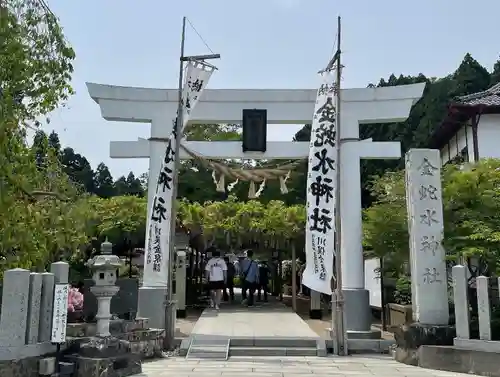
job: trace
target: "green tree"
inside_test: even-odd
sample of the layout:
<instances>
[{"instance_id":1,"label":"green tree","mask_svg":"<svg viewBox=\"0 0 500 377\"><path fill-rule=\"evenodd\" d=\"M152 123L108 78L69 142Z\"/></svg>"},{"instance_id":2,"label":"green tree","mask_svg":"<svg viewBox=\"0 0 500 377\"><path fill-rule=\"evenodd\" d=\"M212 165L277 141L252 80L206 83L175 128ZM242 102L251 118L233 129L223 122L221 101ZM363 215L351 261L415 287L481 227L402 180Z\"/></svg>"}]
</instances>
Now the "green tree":
<instances>
[{"instance_id":1,"label":"green tree","mask_svg":"<svg viewBox=\"0 0 500 377\"><path fill-rule=\"evenodd\" d=\"M447 165L443 172L442 181L443 190L444 244L448 259L458 263L464 259L474 258L480 265L479 273L488 274L500 274L500 232L498 232L500 221L496 214L500 211L500 194L497 189L500 182L500 160L488 159L473 165ZM404 274L404 265L409 261L409 250L404 173L400 171L387 173L372 184L372 192L376 200L375 204L364 211L364 243L369 256L383 257L387 267L396 274Z\"/></svg>"},{"instance_id":2,"label":"green tree","mask_svg":"<svg viewBox=\"0 0 500 377\"><path fill-rule=\"evenodd\" d=\"M109 198L115 195L115 189L113 179L111 174L108 168L104 163L100 163L97 168L94 174L94 193L100 197L105 198Z\"/></svg>"},{"instance_id":3,"label":"green tree","mask_svg":"<svg viewBox=\"0 0 500 377\"><path fill-rule=\"evenodd\" d=\"M4 0L0 7L0 101L0 213L0 254L2 262L0 270L13 267L42 268L49 262L74 250L87 239L79 217L71 217L78 200L76 190L64 172L53 150L49 148L45 151L26 146L24 125L40 124L34 120L43 117L64 102L72 92L70 83L74 53L65 39L57 20L42 2L13 0Z\"/></svg>"},{"instance_id":4,"label":"green tree","mask_svg":"<svg viewBox=\"0 0 500 377\"><path fill-rule=\"evenodd\" d=\"M90 164L86 158L76 152L71 148L67 147L60 153L60 159L64 170L71 180L82 188L86 192L93 193L95 189L94 178L94 173Z\"/></svg>"},{"instance_id":5,"label":"green tree","mask_svg":"<svg viewBox=\"0 0 500 377\"><path fill-rule=\"evenodd\" d=\"M459 96L479 92L487 89L490 85L491 78L487 69L480 64L468 53L467 53L457 70L453 73L452 77L455 82L455 86L451 94L453 96Z\"/></svg>"},{"instance_id":6,"label":"green tree","mask_svg":"<svg viewBox=\"0 0 500 377\"><path fill-rule=\"evenodd\" d=\"M35 161L38 169L43 169L46 164L47 155L48 151L48 139L46 134L43 130L38 130L35 134L33 141L32 150L34 154Z\"/></svg>"},{"instance_id":7,"label":"green tree","mask_svg":"<svg viewBox=\"0 0 500 377\"><path fill-rule=\"evenodd\" d=\"M136 178L132 171L127 175L126 181L128 188L128 194L141 197L144 196L144 191L140 178Z\"/></svg>"},{"instance_id":8,"label":"green tree","mask_svg":"<svg viewBox=\"0 0 500 377\"><path fill-rule=\"evenodd\" d=\"M53 131L49 134L48 139L48 146L53 149L56 154L58 155L60 153L61 149L61 145L60 140L58 134L54 131Z\"/></svg>"},{"instance_id":9,"label":"green tree","mask_svg":"<svg viewBox=\"0 0 500 377\"><path fill-rule=\"evenodd\" d=\"M490 84L492 85L496 84L500 82L500 59L494 64L492 73L491 74L491 80Z\"/></svg>"}]
</instances>

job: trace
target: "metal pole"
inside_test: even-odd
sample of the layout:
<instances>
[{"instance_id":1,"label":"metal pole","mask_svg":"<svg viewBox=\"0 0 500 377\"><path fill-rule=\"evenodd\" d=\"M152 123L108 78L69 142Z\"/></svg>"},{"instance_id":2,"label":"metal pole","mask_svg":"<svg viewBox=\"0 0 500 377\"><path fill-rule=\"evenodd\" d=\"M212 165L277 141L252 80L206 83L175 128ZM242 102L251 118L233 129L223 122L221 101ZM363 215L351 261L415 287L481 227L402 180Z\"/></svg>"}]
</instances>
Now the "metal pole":
<instances>
[{"instance_id":1,"label":"metal pole","mask_svg":"<svg viewBox=\"0 0 500 377\"><path fill-rule=\"evenodd\" d=\"M171 227L169 238L169 249L168 282L167 297L165 309L165 341L164 348L169 349L173 348L175 339L176 303L173 299L173 265L175 249L176 217L176 204L178 177L178 171L180 167L180 159L179 152L182 135L183 117L183 106L182 102L183 98L184 63L184 54L186 27L186 17L183 17L182 28L180 51L179 69L178 98L177 121L174 127L176 127L175 153L173 174L172 187Z\"/></svg>"},{"instance_id":2,"label":"metal pole","mask_svg":"<svg viewBox=\"0 0 500 377\"><path fill-rule=\"evenodd\" d=\"M296 253L295 242L292 240L291 244L292 266L291 265L292 275L291 279L292 283L292 308L295 313L297 310L297 278Z\"/></svg>"},{"instance_id":3,"label":"metal pole","mask_svg":"<svg viewBox=\"0 0 500 377\"><path fill-rule=\"evenodd\" d=\"M335 329L334 350L334 354L339 355L347 355L347 343L345 337L345 333L343 305L342 281L341 258L341 202L340 198L341 192L340 186L341 180L341 118L340 114L341 108L341 92L340 88L341 74L341 18L338 16L337 50L336 54L337 62L336 80L337 90L337 101L336 106L337 110L336 125L337 129L336 136L337 153L336 192L336 205L335 209L336 213L335 220L336 228L336 256L335 261L336 281L335 294L332 295L334 307L331 310L336 312L332 317L332 329Z\"/></svg>"}]
</instances>

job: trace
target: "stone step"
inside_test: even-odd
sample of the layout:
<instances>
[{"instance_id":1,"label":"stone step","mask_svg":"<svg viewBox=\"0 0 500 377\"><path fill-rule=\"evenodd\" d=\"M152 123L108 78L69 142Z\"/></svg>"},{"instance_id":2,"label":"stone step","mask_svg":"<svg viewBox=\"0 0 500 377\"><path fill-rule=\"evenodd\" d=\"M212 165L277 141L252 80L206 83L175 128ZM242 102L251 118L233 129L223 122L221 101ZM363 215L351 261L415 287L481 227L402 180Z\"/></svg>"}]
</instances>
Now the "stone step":
<instances>
[{"instance_id":1,"label":"stone step","mask_svg":"<svg viewBox=\"0 0 500 377\"><path fill-rule=\"evenodd\" d=\"M390 339L348 339L348 351L350 354L355 353L390 353L391 349L395 343L395 341ZM333 340L330 339L326 341L326 345L327 349L333 349Z\"/></svg>"},{"instance_id":2,"label":"stone step","mask_svg":"<svg viewBox=\"0 0 500 377\"><path fill-rule=\"evenodd\" d=\"M288 338L270 337L268 338L261 337L257 338L231 338L230 343L231 347L265 347L272 348L276 347L289 348L316 348L318 340L313 338Z\"/></svg>"},{"instance_id":3,"label":"stone step","mask_svg":"<svg viewBox=\"0 0 500 377\"><path fill-rule=\"evenodd\" d=\"M316 347L289 347L291 348L283 347L255 347L257 346L250 347L246 346L240 347L235 347L231 346L229 350L229 356L317 356L317 351Z\"/></svg>"},{"instance_id":4,"label":"stone step","mask_svg":"<svg viewBox=\"0 0 500 377\"><path fill-rule=\"evenodd\" d=\"M186 355L186 359L200 359L223 360L227 360L229 349L229 339L217 339L197 338L192 339L188 350Z\"/></svg>"}]
</instances>

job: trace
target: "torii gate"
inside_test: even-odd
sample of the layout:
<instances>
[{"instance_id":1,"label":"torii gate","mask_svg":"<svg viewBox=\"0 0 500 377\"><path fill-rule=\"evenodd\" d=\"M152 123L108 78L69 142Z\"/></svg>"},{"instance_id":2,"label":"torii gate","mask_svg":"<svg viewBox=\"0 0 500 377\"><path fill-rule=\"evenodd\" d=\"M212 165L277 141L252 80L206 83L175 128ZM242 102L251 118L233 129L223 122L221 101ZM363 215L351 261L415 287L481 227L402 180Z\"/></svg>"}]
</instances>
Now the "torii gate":
<instances>
[{"instance_id":1,"label":"torii gate","mask_svg":"<svg viewBox=\"0 0 500 377\"><path fill-rule=\"evenodd\" d=\"M346 333L360 337L369 336L371 324L371 315L369 303L369 294L364 285L364 262L362 248L362 236L360 159L397 159L401 157L401 147L399 142L374 142L370 140L359 140L359 124L399 122L406 120L413 105L422 95L425 83L408 85L376 88L342 89L341 134L340 152L342 165L341 174L341 215L342 229L341 240L343 288L345 303ZM311 122L317 93L316 89L207 89L202 93L200 101L193 111L190 124L240 123L243 109L267 109L267 123L272 124L306 124ZM100 107L103 118L112 121L151 123L151 139L161 139L168 138L172 128L172 120L176 115L178 95L177 89L159 89L115 86L87 83L90 96ZM242 151L241 142L222 142L186 141L185 145L192 151L209 159L307 159L309 154L309 142L277 141L268 143L266 153ZM140 139L136 141L111 141L110 146L110 158L149 158L148 209L150 207L165 146L162 141ZM181 148L181 159L191 158Z\"/></svg>"}]
</instances>

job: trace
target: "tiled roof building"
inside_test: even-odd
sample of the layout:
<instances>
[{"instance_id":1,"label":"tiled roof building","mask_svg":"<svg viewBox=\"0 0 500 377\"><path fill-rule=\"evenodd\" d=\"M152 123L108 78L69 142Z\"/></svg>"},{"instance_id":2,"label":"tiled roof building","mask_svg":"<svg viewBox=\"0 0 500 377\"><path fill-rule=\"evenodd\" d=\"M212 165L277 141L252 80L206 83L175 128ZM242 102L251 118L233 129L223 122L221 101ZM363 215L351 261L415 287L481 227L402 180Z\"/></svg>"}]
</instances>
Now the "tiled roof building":
<instances>
[{"instance_id":1,"label":"tiled roof building","mask_svg":"<svg viewBox=\"0 0 500 377\"><path fill-rule=\"evenodd\" d=\"M500 158L500 83L498 83L484 91L456 98L448 107L448 115L438 128L436 129L429 142L429 147L441 150L442 164L459 159L466 161L475 161L481 158Z\"/></svg>"}]
</instances>

